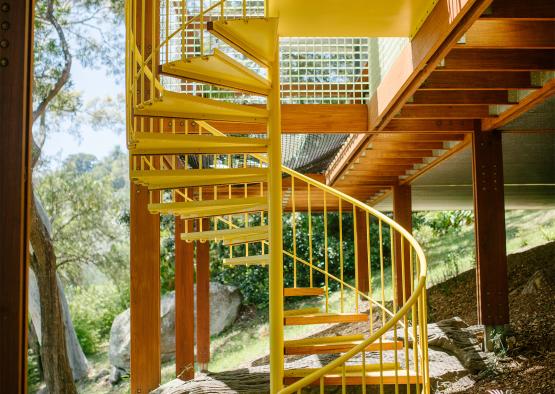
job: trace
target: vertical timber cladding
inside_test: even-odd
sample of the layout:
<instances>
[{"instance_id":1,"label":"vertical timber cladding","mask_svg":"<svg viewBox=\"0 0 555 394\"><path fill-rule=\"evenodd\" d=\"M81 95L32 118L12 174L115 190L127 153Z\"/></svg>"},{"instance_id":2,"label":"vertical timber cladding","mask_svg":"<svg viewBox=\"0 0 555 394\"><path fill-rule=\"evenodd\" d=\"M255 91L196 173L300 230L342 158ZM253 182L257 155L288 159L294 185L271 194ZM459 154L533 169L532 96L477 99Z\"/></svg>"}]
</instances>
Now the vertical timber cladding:
<instances>
[{"instance_id":1,"label":"vertical timber cladding","mask_svg":"<svg viewBox=\"0 0 555 394\"><path fill-rule=\"evenodd\" d=\"M146 187L132 184L131 189L130 222L130 235L131 323L131 393L146 393L158 387L161 379L160 332L160 216L149 214L148 205L151 200L150 193ZM157 45L159 40L159 23L153 23L159 20L160 0L132 0L135 11L135 44L145 60ZM137 97L151 98L155 92L151 92L150 81L145 77L144 84L139 83ZM144 129L151 126L148 118L134 122L141 131L156 131ZM158 68L153 66L152 73L156 77ZM158 55L153 57L153 64L158 64ZM155 157L154 166L159 165L159 159Z\"/></svg>"},{"instance_id":2,"label":"vertical timber cladding","mask_svg":"<svg viewBox=\"0 0 555 394\"><path fill-rule=\"evenodd\" d=\"M192 231L192 224L191 220L186 226L186 221L177 216L175 218L175 306L176 356L176 377L184 380L188 380L194 378L194 243L181 240L181 234L188 231ZM184 200L180 195L176 193L176 201Z\"/></svg>"},{"instance_id":3,"label":"vertical timber cladding","mask_svg":"<svg viewBox=\"0 0 555 394\"><path fill-rule=\"evenodd\" d=\"M497 326L509 324L508 287L505 225L502 138L501 132L481 132L480 123L476 122L475 131L473 135L473 181L477 270L476 268L477 280L478 315L478 323L489 326Z\"/></svg>"},{"instance_id":4,"label":"vertical timber cladding","mask_svg":"<svg viewBox=\"0 0 555 394\"><path fill-rule=\"evenodd\" d=\"M394 232L394 251L396 290L397 305L402 305L410 297L412 276L410 278L410 260L411 246L407 240L401 238L399 232ZM412 232L412 212L411 189L411 185L397 185L393 187L393 202L394 220L409 232Z\"/></svg>"},{"instance_id":5,"label":"vertical timber cladding","mask_svg":"<svg viewBox=\"0 0 555 394\"><path fill-rule=\"evenodd\" d=\"M209 292L210 284L210 262L209 249L210 245L209 241L201 242L197 241L196 261L197 277L196 276L197 289L197 360L201 368L204 369L210 360L210 296ZM201 219L204 231L209 229L210 223L208 219Z\"/></svg>"},{"instance_id":6,"label":"vertical timber cladding","mask_svg":"<svg viewBox=\"0 0 555 394\"><path fill-rule=\"evenodd\" d=\"M27 278L28 260L30 179L30 156L32 113L31 95L33 67L33 0L0 0L0 21L1 25L0 46L0 117L2 124L0 131L0 165L3 170L0 176L0 249L4 255L0 268L0 387L3 392L16 393L26 392L27 336Z\"/></svg>"}]
</instances>

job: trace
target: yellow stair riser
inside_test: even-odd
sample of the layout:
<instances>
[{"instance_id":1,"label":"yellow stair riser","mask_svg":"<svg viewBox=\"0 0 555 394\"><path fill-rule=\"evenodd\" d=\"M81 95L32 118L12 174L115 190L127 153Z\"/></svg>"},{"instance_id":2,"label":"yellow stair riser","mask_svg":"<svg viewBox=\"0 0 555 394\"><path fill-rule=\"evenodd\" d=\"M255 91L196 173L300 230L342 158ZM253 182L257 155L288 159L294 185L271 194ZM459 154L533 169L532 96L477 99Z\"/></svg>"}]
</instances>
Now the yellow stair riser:
<instances>
[{"instance_id":1,"label":"yellow stair riser","mask_svg":"<svg viewBox=\"0 0 555 394\"><path fill-rule=\"evenodd\" d=\"M277 18L250 18L247 20L243 19L208 22L208 30L214 35L235 49L251 59L264 66L270 67L274 60L277 39L277 30L278 22Z\"/></svg>"},{"instance_id":2,"label":"yellow stair riser","mask_svg":"<svg viewBox=\"0 0 555 394\"><path fill-rule=\"evenodd\" d=\"M249 256L232 258L224 259L222 264L229 266L243 266L241 265L249 266L253 265L260 266L265 266L269 265L270 260L268 255L252 255L254 256Z\"/></svg>"},{"instance_id":3,"label":"yellow stair riser","mask_svg":"<svg viewBox=\"0 0 555 394\"><path fill-rule=\"evenodd\" d=\"M193 81L206 83L226 88L230 88L248 93L267 96L271 88L271 83L253 71L247 68L240 63L215 48L212 55L197 57L190 59L176 61L162 65L161 69L161 73L167 75Z\"/></svg>"},{"instance_id":4,"label":"yellow stair riser","mask_svg":"<svg viewBox=\"0 0 555 394\"><path fill-rule=\"evenodd\" d=\"M231 122L262 123L266 123L268 119L268 112L266 109L253 106L236 104L194 96L183 93L177 93L166 90L162 92L161 96L152 102L146 103L135 108L133 113L138 116L177 118L199 120L209 120Z\"/></svg>"},{"instance_id":5,"label":"yellow stair riser","mask_svg":"<svg viewBox=\"0 0 555 394\"><path fill-rule=\"evenodd\" d=\"M327 354L344 353L363 342L361 339L356 341L348 341L323 344L307 344L305 345L285 344L285 354L290 355L317 354ZM380 344L379 342L373 343L366 347L366 351L383 351L398 350L403 348L403 342L384 341Z\"/></svg>"},{"instance_id":6,"label":"yellow stair riser","mask_svg":"<svg viewBox=\"0 0 555 394\"><path fill-rule=\"evenodd\" d=\"M149 204L148 208L151 213L156 214L171 214L186 219L190 219L206 217L228 215L258 211L263 211L267 209L267 199L264 197L251 197L245 198L219 200L209 200L189 202L159 203Z\"/></svg>"},{"instance_id":7,"label":"yellow stair riser","mask_svg":"<svg viewBox=\"0 0 555 394\"><path fill-rule=\"evenodd\" d=\"M343 384L348 385L359 386L363 384L363 382L367 385L378 385L382 384L387 385L423 384L423 379L422 375L417 376L413 370L408 372L402 368L398 370L390 370L366 372L364 379L362 376L362 370L353 372L346 372L344 379L340 373L324 375L323 380L324 385L329 386L339 386ZM299 380L306 375L300 376L287 376L288 371L285 371L284 383L288 385L293 383ZM316 379L311 385L316 386L320 385L320 380Z\"/></svg>"},{"instance_id":8,"label":"yellow stair riser","mask_svg":"<svg viewBox=\"0 0 555 394\"><path fill-rule=\"evenodd\" d=\"M298 325L321 324L348 323L360 322L364 322L368 320L368 315L362 314L334 313L321 313L317 314L303 315L284 317L284 325Z\"/></svg>"},{"instance_id":9,"label":"yellow stair riser","mask_svg":"<svg viewBox=\"0 0 555 394\"><path fill-rule=\"evenodd\" d=\"M131 177L132 181L138 184L146 186L151 190L160 189L185 188L188 187L221 185L230 184L257 183L267 181L268 171L266 168L236 168L232 169L208 169L148 171L131 171Z\"/></svg>"},{"instance_id":10,"label":"yellow stair riser","mask_svg":"<svg viewBox=\"0 0 555 394\"><path fill-rule=\"evenodd\" d=\"M197 232L182 233L180 237L185 241L205 240L216 241L222 241L233 240L247 236L253 236L261 234L268 234L268 226L257 226L255 227L250 227L233 229L223 230L217 230Z\"/></svg>"},{"instance_id":11,"label":"yellow stair riser","mask_svg":"<svg viewBox=\"0 0 555 394\"><path fill-rule=\"evenodd\" d=\"M176 133L153 133L135 132L133 142L129 144L129 149L131 153L136 155L143 154L230 154L256 153L266 153L268 148L268 140L260 138L228 137L222 136L203 135ZM203 122L202 125L209 125Z\"/></svg>"}]
</instances>

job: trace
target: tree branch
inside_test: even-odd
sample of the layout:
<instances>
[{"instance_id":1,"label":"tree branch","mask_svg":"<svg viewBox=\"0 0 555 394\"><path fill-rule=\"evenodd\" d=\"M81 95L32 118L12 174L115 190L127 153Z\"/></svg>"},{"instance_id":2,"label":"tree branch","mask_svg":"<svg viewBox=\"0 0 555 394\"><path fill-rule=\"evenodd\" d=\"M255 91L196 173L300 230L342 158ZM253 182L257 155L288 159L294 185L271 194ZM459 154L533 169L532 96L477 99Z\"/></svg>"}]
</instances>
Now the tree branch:
<instances>
[{"instance_id":1,"label":"tree branch","mask_svg":"<svg viewBox=\"0 0 555 394\"><path fill-rule=\"evenodd\" d=\"M45 97L33 112L33 123L43 114L50 103L58 94L60 91L69 80L72 63L72 58L67 40L64 31L62 27L54 15L54 0L49 0L46 15L46 19L55 29L59 38L65 62L61 75Z\"/></svg>"}]
</instances>

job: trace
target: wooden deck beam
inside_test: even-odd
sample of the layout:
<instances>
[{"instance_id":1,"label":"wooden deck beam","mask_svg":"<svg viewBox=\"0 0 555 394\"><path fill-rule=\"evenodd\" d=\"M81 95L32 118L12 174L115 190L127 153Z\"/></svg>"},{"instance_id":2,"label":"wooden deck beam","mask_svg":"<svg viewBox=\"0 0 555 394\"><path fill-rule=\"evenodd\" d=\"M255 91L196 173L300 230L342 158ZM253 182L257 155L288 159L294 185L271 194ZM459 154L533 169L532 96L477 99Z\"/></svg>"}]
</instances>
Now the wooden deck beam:
<instances>
[{"instance_id":1,"label":"wooden deck beam","mask_svg":"<svg viewBox=\"0 0 555 394\"><path fill-rule=\"evenodd\" d=\"M412 105L410 106L423 105L439 105L443 106L464 105L486 105L495 104L504 105L511 104L508 95L508 91L498 90L499 91L491 90L487 91L469 90L462 89L460 90L428 90L416 91L410 102L405 105Z\"/></svg>"},{"instance_id":2,"label":"wooden deck beam","mask_svg":"<svg viewBox=\"0 0 555 394\"><path fill-rule=\"evenodd\" d=\"M483 131L489 131L500 128L537 105L544 101L555 94L555 79L553 79L548 82L542 88L537 90L526 97L520 102L502 113L499 117L482 120L482 127Z\"/></svg>"},{"instance_id":3,"label":"wooden deck beam","mask_svg":"<svg viewBox=\"0 0 555 394\"><path fill-rule=\"evenodd\" d=\"M471 25L491 4L491 0L466 0L455 2L448 0L440 0L428 16L415 36L410 43L401 53L381 82L376 92L369 102L369 130L381 130L387 127L389 122L400 111L402 107L414 94L422 82L426 80L429 76ZM352 160L357 158L370 137L360 135L351 139L347 142L331 164L326 174L328 180L332 185L339 178Z\"/></svg>"},{"instance_id":4,"label":"wooden deck beam","mask_svg":"<svg viewBox=\"0 0 555 394\"><path fill-rule=\"evenodd\" d=\"M519 0L503 0L501 1L494 1L489 9L484 14L481 18L484 19L496 18L523 20L543 20L548 19L555 20L555 9L552 2L545 0L529 0L525 1Z\"/></svg>"},{"instance_id":5,"label":"wooden deck beam","mask_svg":"<svg viewBox=\"0 0 555 394\"><path fill-rule=\"evenodd\" d=\"M499 90L522 89L533 89L530 72L524 71L503 71L491 72L485 71L481 72L473 71L437 71L432 73L426 81L419 87L418 91L429 90L459 90L463 89L468 90Z\"/></svg>"},{"instance_id":6,"label":"wooden deck beam","mask_svg":"<svg viewBox=\"0 0 555 394\"><path fill-rule=\"evenodd\" d=\"M517 49L497 48L493 49L489 48L453 48L446 57L442 65L435 71L521 71L525 70L532 71L544 71L555 70L555 50L549 49Z\"/></svg>"},{"instance_id":7,"label":"wooden deck beam","mask_svg":"<svg viewBox=\"0 0 555 394\"><path fill-rule=\"evenodd\" d=\"M400 113L394 119L468 119L485 118L489 116L489 105L477 105L455 106L444 105L440 107L436 105L425 105L417 106L408 104L404 106Z\"/></svg>"},{"instance_id":8,"label":"wooden deck beam","mask_svg":"<svg viewBox=\"0 0 555 394\"><path fill-rule=\"evenodd\" d=\"M383 132L396 132L409 133L413 132L420 133L432 133L437 132L444 133L448 132L461 133L472 131L473 124L472 120L457 119L451 120L440 120L418 119L392 119L383 130Z\"/></svg>"},{"instance_id":9,"label":"wooden deck beam","mask_svg":"<svg viewBox=\"0 0 555 394\"><path fill-rule=\"evenodd\" d=\"M555 48L555 21L547 20L517 20L495 19L478 19L468 30L465 35L465 42L456 45L456 48L531 48L542 48L546 49Z\"/></svg>"},{"instance_id":10,"label":"wooden deck beam","mask_svg":"<svg viewBox=\"0 0 555 394\"><path fill-rule=\"evenodd\" d=\"M366 132L368 129L368 110L366 105L362 104L282 104L281 108L282 118L282 133L286 134L291 133L349 133ZM266 133L266 126L262 125L242 123L238 122L234 123L226 122L209 122L215 127L223 133Z\"/></svg>"}]
</instances>

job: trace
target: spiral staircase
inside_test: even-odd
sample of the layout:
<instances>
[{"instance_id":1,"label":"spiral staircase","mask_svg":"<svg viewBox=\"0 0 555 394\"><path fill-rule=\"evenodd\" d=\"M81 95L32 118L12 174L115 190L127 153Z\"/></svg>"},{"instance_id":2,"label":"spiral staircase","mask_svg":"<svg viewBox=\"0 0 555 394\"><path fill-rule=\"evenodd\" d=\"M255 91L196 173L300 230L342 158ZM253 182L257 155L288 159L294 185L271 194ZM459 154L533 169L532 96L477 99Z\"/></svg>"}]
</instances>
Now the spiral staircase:
<instances>
[{"instance_id":1,"label":"spiral staircase","mask_svg":"<svg viewBox=\"0 0 555 394\"><path fill-rule=\"evenodd\" d=\"M389 385L417 393L430 391L427 349L426 316L426 261L421 248L409 233L387 216L335 189L281 165L280 104L278 19L269 17L227 18L223 0L184 19L175 31L169 31L168 23L162 24L164 17L151 10L152 18L141 18L149 13L142 2L127 2L127 117L131 180L150 189L149 211L153 214L175 215L185 221L187 231L181 235L182 240L222 242L230 251L223 260L224 266L253 265L268 266L270 279L270 305L271 393L297 393L310 386L319 387L322 393L329 387L340 387L344 393L348 386L359 386L362 393L379 388L381 393ZM201 47L205 29L228 46L267 70L265 77L217 48L210 54L187 58L183 52L178 60L160 61L172 37L187 37L184 33L194 25L200 29ZM266 98L267 106L244 105L166 89L162 76L203 83ZM352 322L359 332L351 335L333 335L283 341L285 326L331 324ZM211 125L212 121L266 124L268 131L265 137L229 137ZM323 306L291 310L283 310L284 297L315 297ZM317 356L326 361L318 368L289 367L286 355ZM313 220L323 220L325 234L317 235L324 241L323 256L314 252ZM346 268L346 244L354 245L354 281ZM367 251L367 261L358 261L357 247L361 247L361 238ZM282 245L284 230L293 234L293 245ZM308 251L297 248L300 231L307 240ZM395 238L404 250L398 259L393 251ZM308 231L301 225L299 212L307 213ZM400 280L406 284L401 291L389 288ZM165 40L160 40L157 33L166 28ZM166 19L171 13L170 2L166 2ZM327 222L332 212L336 225ZM363 289L363 275L369 286Z\"/></svg>"}]
</instances>

